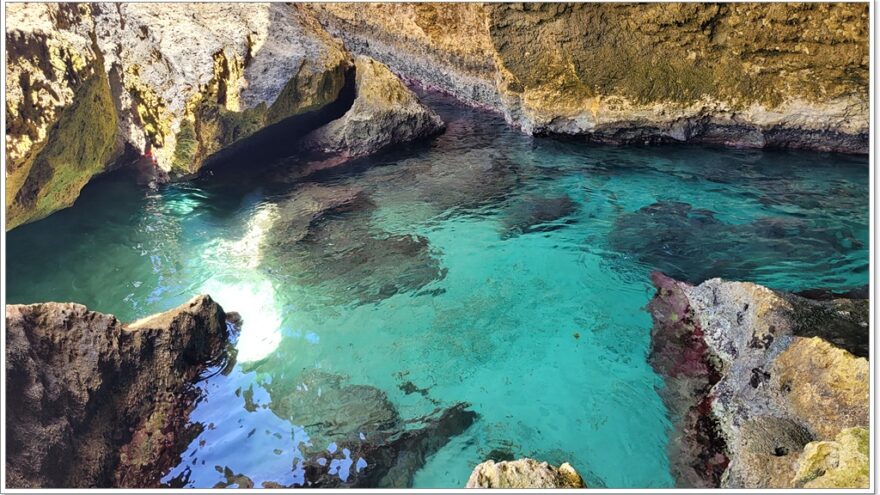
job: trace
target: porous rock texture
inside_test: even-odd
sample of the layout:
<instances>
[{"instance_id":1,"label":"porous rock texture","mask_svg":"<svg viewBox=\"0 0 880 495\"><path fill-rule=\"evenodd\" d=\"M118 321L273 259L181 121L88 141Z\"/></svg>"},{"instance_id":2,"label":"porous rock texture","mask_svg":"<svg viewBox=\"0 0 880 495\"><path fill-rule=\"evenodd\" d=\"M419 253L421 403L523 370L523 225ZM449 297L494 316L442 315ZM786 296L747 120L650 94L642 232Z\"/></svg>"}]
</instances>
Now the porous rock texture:
<instances>
[{"instance_id":1,"label":"porous rock texture","mask_svg":"<svg viewBox=\"0 0 880 495\"><path fill-rule=\"evenodd\" d=\"M195 435L197 426L188 425L187 417L198 392L191 386L210 363L221 357L228 339L224 311L208 296L197 296L178 308L125 325L111 315L89 311L85 306L71 303L46 303L6 306L6 391L7 397L6 436L6 487L27 488L156 487L161 473L176 463L177 457Z\"/></svg>"},{"instance_id":2,"label":"porous rock texture","mask_svg":"<svg viewBox=\"0 0 880 495\"><path fill-rule=\"evenodd\" d=\"M90 178L108 168L123 153L146 157L152 173L184 176L195 172L212 153L273 123L321 108L337 99L352 59L300 6L283 4L50 4L28 3L11 5L7 11L7 166L7 230L71 205Z\"/></svg>"},{"instance_id":3,"label":"porous rock texture","mask_svg":"<svg viewBox=\"0 0 880 495\"><path fill-rule=\"evenodd\" d=\"M466 488L490 488L513 489L544 488L559 488L563 489L580 488L586 488L584 481L574 468L569 463L564 463L557 468L545 462L541 462L528 458L511 461L494 462L490 460L477 465L467 481Z\"/></svg>"},{"instance_id":4,"label":"porous rock texture","mask_svg":"<svg viewBox=\"0 0 880 495\"><path fill-rule=\"evenodd\" d=\"M869 366L867 360L869 301L840 299L817 301L771 290L756 284L711 279L695 287L655 272L652 278L658 292L648 306L654 320L649 361L667 382L662 394L674 421L669 451L674 473L681 487L788 488L804 485L807 476L798 473L806 468L819 477L817 468L798 467L806 463L816 466L815 455L804 449L811 442L831 442L847 428L867 428L869 423ZM838 487L863 487L861 477L828 475L825 481Z\"/></svg>"},{"instance_id":5,"label":"porous rock texture","mask_svg":"<svg viewBox=\"0 0 880 495\"><path fill-rule=\"evenodd\" d=\"M498 109L511 122L529 133L582 135L591 140L616 143L639 142L695 141L752 147L779 146L866 153L868 145L868 10L865 4L660 3L656 4L597 3L547 3L519 4L431 4L331 3L310 5L327 29L343 39L350 51L369 55L385 63L399 75L448 92L472 103Z\"/></svg>"}]
</instances>

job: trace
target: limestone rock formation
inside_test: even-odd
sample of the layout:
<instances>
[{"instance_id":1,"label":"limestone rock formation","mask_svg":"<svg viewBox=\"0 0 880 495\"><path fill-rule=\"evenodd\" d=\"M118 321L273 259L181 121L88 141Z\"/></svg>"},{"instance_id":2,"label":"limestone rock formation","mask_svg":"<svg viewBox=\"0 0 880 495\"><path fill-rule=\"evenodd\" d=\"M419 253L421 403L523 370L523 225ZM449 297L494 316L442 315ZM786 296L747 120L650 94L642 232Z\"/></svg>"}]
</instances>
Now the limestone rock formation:
<instances>
[{"instance_id":1,"label":"limestone rock formation","mask_svg":"<svg viewBox=\"0 0 880 495\"><path fill-rule=\"evenodd\" d=\"M868 429L859 427L842 430L833 441L810 442L804 449L799 460L794 482L795 487L811 488L868 487L870 483L870 437Z\"/></svg>"},{"instance_id":2,"label":"limestone rock formation","mask_svg":"<svg viewBox=\"0 0 880 495\"><path fill-rule=\"evenodd\" d=\"M682 485L694 487L769 488L793 488L798 459L807 444L814 441L832 441L843 429L869 426L869 368L867 360L844 349L859 353L868 343L868 300L839 300L817 301L774 291L755 284L711 279L695 287L656 273L652 277L658 292L649 306L654 322L650 362L665 379L664 398L676 423L669 451L674 473ZM828 343L833 339L842 349ZM824 320L806 315L823 315Z\"/></svg>"},{"instance_id":3,"label":"limestone rock formation","mask_svg":"<svg viewBox=\"0 0 880 495\"><path fill-rule=\"evenodd\" d=\"M356 97L352 106L342 117L314 131L305 138L305 148L334 156L334 162L367 155L393 144L411 141L437 133L443 129L443 123L439 116L419 102L418 98L384 64L360 55L355 61L356 77Z\"/></svg>"},{"instance_id":4,"label":"limestone rock formation","mask_svg":"<svg viewBox=\"0 0 880 495\"><path fill-rule=\"evenodd\" d=\"M101 54L93 41L94 23L90 4L23 4L10 5L7 11L6 92L6 192L7 230L31 219L44 217L56 209L71 205L84 185L121 151L116 139L117 113Z\"/></svg>"},{"instance_id":5,"label":"limestone rock formation","mask_svg":"<svg viewBox=\"0 0 880 495\"><path fill-rule=\"evenodd\" d=\"M580 134L591 140L620 143L635 142L698 141L749 147L782 146L866 153L868 142L868 8L862 4L624 4L602 3L568 4L356 4L332 3L311 6L325 27L345 40L347 48L385 62L396 74L449 92L465 100L500 110L510 122L533 134Z\"/></svg>"},{"instance_id":6,"label":"limestone rock formation","mask_svg":"<svg viewBox=\"0 0 880 495\"><path fill-rule=\"evenodd\" d=\"M513 461L503 461L497 463L491 460L484 462L475 467L466 484L466 488L491 488L514 489L539 488L558 488L562 489L585 488L585 483L575 469L569 463L564 463L557 468L545 462L539 462L533 459L526 458Z\"/></svg>"},{"instance_id":7,"label":"limestone rock formation","mask_svg":"<svg viewBox=\"0 0 880 495\"><path fill-rule=\"evenodd\" d=\"M194 173L212 154L274 123L323 108L338 98L352 64L347 52L298 6L279 4L174 4L27 4L10 6L7 22L7 143L7 229L42 217L71 204L91 177L106 170L123 153L146 157L145 172L161 175L184 176Z\"/></svg>"},{"instance_id":8,"label":"limestone rock formation","mask_svg":"<svg viewBox=\"0 0 880 495\"><path fill-rule=\"evenodd\" d=\"M175 463L176 459L196 432L186 419L197 393L191 386L210 363L221 357L228 338L224 312L209 296L198 296L178 308L125 325L112 316L90 311L85 306L69 303L46 303L6 306L6 321L7 465L7 486L16 488L91 487L154 487L161 473Z\"/></svg>"}]
</instances>

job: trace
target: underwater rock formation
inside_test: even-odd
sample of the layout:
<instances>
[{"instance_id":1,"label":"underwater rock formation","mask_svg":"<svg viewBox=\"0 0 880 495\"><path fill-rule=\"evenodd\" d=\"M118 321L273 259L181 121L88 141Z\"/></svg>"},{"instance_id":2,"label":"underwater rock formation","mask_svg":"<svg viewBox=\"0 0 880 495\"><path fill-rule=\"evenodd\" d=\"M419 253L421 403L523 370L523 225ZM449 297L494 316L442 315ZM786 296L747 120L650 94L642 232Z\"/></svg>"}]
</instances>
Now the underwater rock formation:
<instances>
[{"instance_id":1,"label":"underwater rock formation","mask_svg":"<svg viewBox=\"0 0 880 495\"><path fill-rule=\"evenodd\" d=\"M383 391L371 386L347 384L342 376L318 370L309 370L294 380L273 382L266 387L272 397L270 408L281 417L305 426L309 434L311 447L304 452L306 477L310 487L374 487L403 488L411 486L414 473L422 467L426 458L448 442L450 438L463 432L475 421L477 415L464 403L455 404L420 418L403 419Z\"/></svg>"},{"instance_id":2,"label":"underwater rock formation","mask_svg":"<svg viewBox=\"0 0 880 495\"><path fill-rule=\"evenodd\" d=\"M547 224L571 215L577 207L568 195L556 197L546 197L529 196L514 204L505 211L502 221L502 229L504 237L509 237L521 234L544 230L550 230L554 227Z\"/></svg>"},{"instance_id":3,"label":"underwater rock formation","mask_svg":"<svg viewBox=\"0 0 880 495\"><path fill-rule=\"evenodd\" d=\"M711 279L695 287L654 272L652 279L658 291L648 307L654 320L650 363L667 382L663 395L675 423L669 450L674 473L682 487L791 488L797 483L798 458L811 441L832 441L845 428L869 426L869 367L866 359L829 343L825 338L855 352L865 351L868 340L868 300L843 300L817 301L773 291L759 285Z\"/></svg>"},{"instance_id":4,"label":"underwater rock formation","mask_svg":"<svg viewBox=\"0 0 880 495\"><path fill-rule=\"evenodd\" d=\"M156 487L161 473L171 467L197 431L186 419L197 395L192 385L208 365L221 357L228 337L223 309L207 296L198 296L177 308L127 324L120 323L114 316L93 312L81 305L69 303L46 303L6 306L7 338L6 342L7 444L7 486L19 488L88 487Z\"/></svg>"},{"instance_id":5,"label":"underwater rock formation","mask_svg":"<svg viewBox=\"0 0 880 495\"><path fill-rule=\"evenodd\" d=\"M374 57L403 77L448 92L464 100L501 111L508 121L530 133L580 135L591 141L625 143L694 141L751 147L780 146L866 153L868 144L868 13L866 5L846 4L605 4L362 4L332 3L309 6L329 31L343 39L350 51Z\"/></svg>"},{"instance_id":6,"label":"underwater rock formation","mask_svg":"<svg viewBox=\"0 0 880 495\"><path fill-rule=\"evenodd\" d=\"M413 141L442 131L444 124L438 115L423 105L408 87L383 64L367 57L360 56L355 59L356 81L356 97L350 109L340 118L310 133L303 141L306 149L332 155L331 162L335 163L371 154L393 144Z\"/></svg>"},{"instance_id":7,"label":"underwater rock formation","mask_svg":"<svg viewBox=\"0 0 880 495\"><path fill-rule=\"evenodd\" d=\"M564 463L557 468L546 463L527 458L511 461L503 461L497 463L491 460L482 463L475 467L466 484L466 488L491 488L514 489L537 488L560 488L564 489L577 488L587 488L581 477L571 465Z\"/></svg>"},{"instance_id":8,"label":"underwater rock formation","mask_svg":"<svg viewBox=\"0 0 880 495\"><path fill-rule=\"evenodd\" d=\"M278 215L263 244L264 255L261 264L263 268L283 277L293 277L301 284L323 288L322 296L340 302L370 303L404 292L416 291L431 282L445 277L445 272L432 252L426 238L420 236L396 235L371 227L370 216L375 207L361 188L341 185L305 184L278 205ZM283 267L283 273L278 273L279 267Z\"/></svg>"},{"instance_id":9,"label":"underwater rock formation","mask_svg":"<svg viewBox=\"0 0 880 495\"><path fill-rule=\"evenodd\" d=\"M746 224L726 223L712 210L696 208L687 203L675 201L659 201L634 211L620 215L615 220L607 241L612 249L633 256L653 270L657 270L679 280L698 283L712 276L732 278L749 276L762 266L762 261L784 252L791 261L817 266L828 264L827 252L851 252L863 246L849 229L831 230L817 227L808 219L798 219L765 217ZM811 240L810 245L802 241L796 245L790 239Z\"/></svg>"}]
</instances>

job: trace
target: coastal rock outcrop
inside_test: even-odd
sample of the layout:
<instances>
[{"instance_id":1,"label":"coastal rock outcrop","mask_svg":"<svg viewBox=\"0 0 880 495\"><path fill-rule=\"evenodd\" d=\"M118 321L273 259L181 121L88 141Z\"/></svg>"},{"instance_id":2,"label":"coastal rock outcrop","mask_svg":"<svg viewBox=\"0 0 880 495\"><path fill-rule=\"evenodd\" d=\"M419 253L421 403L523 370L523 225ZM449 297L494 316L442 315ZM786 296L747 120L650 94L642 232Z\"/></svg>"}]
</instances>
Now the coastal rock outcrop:
<instances>
[{"instance_id":1,"label":"coastal rock outcrop","mask_svg":"<svg viewBox=\"0 0 880 495\"><path fill-rule=\"evenodd\" d=\"M7 486L16 488L91 487L155 487L162 472L168 469L195 434L196 425L189 425L186 418L198 393L192 386L209 364L221 358L227 342L227 329L224 310L208 296L197 296L178 308L124 325L113 316L90 311L83 305L68 303L46 303L6 306L7 465Z\"/></svg>"},{"instance_id":2,"label":"coastal rock outcrop","mask_svg":"<svg viewBox=\"0 0 880 495\"><path fill-rule=\"evenodd\" d=\"M450 93L468 102L502 111L508 121L529 133L579 135L593 141L623 143L694 141L752 147L779 146L866 153L868 144L868 13L866 5L846 4L608 4L362 4L330 3L310 6L327 29L344 40L350 51L369 55L383 62L401 76Z\"/></svg>"},{"instance_id":3,"label":"coastal rock outcrop","mask_svg":"<svg viewBox=\"0 0 880 495\"><path fill-rule=\"evenodd\" d=\"M868 301L839 299L817 301L774 291L755 284L711 279L695 287L655 272L652 277L658 292L648 306L654 320L650 363L667 381L663 395L674 421L670 454L674 473L682 487L787 488L805 484L803 471L816 468L797 467L808 443L833 441L847 428L867 428L869 419L869 368L865 352L868 339ZM858 478L829 475L828 480L859 482ZM862 485L840 485L836 487L857 487Z\"/></svg>"},{"instance_id":4,"label":"coastal rock outcrop","mask_svg":"<svg viewBox=\"0 0 880 495\"><path fill-rule=\"evenodd\" d=\"M123 161L137 161L143 172L163 179L167 176L186 176L195 172L216 152L283 120L317 111L338 100L352 66L350 55L299 6L284 4L202 4L197 7L187 4L27 4L10 5L7 22L7 140L7 230L71 205L90 178Z\"/></svg>"},{"instance_id":5,"label":"coastal rock outcrop","mask_svg":"<svg viewBox=\"0 0 880 495\"><path fill-rule=\"evenodd\" d=\"M540 462L533 459L525 458L512 461L495 462L491 460L482 463L475 467L466 484L466 488L491 488L514 489L541 488L557 488L561 489L582 488L586 487L582 478L570 464L564 463L557 468L545 462Z\"/></svg>"},{"instance_id":6,"label":"coastal rock outcrop","mask_svg":"<svg viewBox=\"0 0 880 495\"><path fill-rule=\"evenodd\" d=\"M440 132L444 125L439 116L422 104L409 88L383 64L364 56L360 56L355 59L356 83L356 97L350 109L340 118L310 133L304 140L305 149L331 155L330 162L334 163L371 154L393 144L412 141Z\"/></svg>"}]
</instances>

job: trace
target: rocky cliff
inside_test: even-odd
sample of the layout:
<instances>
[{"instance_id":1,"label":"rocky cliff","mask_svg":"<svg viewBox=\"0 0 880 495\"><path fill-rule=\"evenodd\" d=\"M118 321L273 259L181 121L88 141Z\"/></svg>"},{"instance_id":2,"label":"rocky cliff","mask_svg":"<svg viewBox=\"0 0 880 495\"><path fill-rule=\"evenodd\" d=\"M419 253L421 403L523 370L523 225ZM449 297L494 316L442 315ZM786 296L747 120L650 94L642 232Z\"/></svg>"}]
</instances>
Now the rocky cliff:
<instances>
[{"instance_id":1,"label":"rocky cliff","mask_svg":"<svg viewBox=\"0 0 880 495\"><path fill-rule=\"evenodd\" d=\"M159 475L176 463L175 459L197 432L186 420L198 393L192 386L209 364L222 357L228 337L224 311L208 296L199 296L175 309L125 325L112 316L93 312L80 304L50 303L6 306L6 375L7 415L6 459L7 487L30 488L148 487L157 484Z\"/></svg>"},{"instance_id":2,"label":"rocky cliff","mask_svg":"<svg viewBox=\"0 0 880 495\"><path fill-rule=\"evenodd\" d=\"M669 450L674 472L681 487L767 488L824 487L851 488L868 487L867 429L869 425L868 299L837 299L818 301L774 291L755 284L712 279L695 287L655 273L653 279L658 291L649 306L654 322L650 363L665 378L666 386L662 393L674 423Z\"/></svg>"},{"instance_id":3,"label":"rocky cliff","mask_svg":"<svg viewBox=\"0 0 880 495\"><path fill-rule=\"evenodd\" d=\"M270 139L288 142L346 113L354 98L354 87L347 102L325 114L319 113L342 100L346 85L354 85L355 62L339 41L332 38L302 6L285 4L94 4L11 4L7 14L7 70L6 189L7 230L71 205L90 178L115 166L134 164L149 181L191 176L219 152L273 127ZM435 116L401 126L399 122L384 131L385 135L408 127L410 134L387 139L387 144L425 135L438 128ZM391 73L396 92L374 96L416 99ZM406 119L420 114L406 108ZM351 136L344 144L350 149L355 143ZM367 70L382 65L362 63ZM299 117L303 125L289 127ZM374 138L360 134L364 142ZM344 137L338 132L327 137Z\"/></svg>"},{"instance_id":4,"label":"rocky cliff","mask_svg":"<svg viewBox=\"0 0 880 495\"><path fill-rule=\"evenodd\" d=\"M513 124L530 133L580 135L589 140L618 143L696 141L748 147L781 146L866 153L868 144L868 10L866 4L768 4L746 3L712 4L677 3L643 4L597 3L569 4L355 4L334 3L311 5L325 27L343 39L351 51L367 54L388 64L399 75L449 92L472 103L497 109Z\"/></svg>"}]
</instances>

